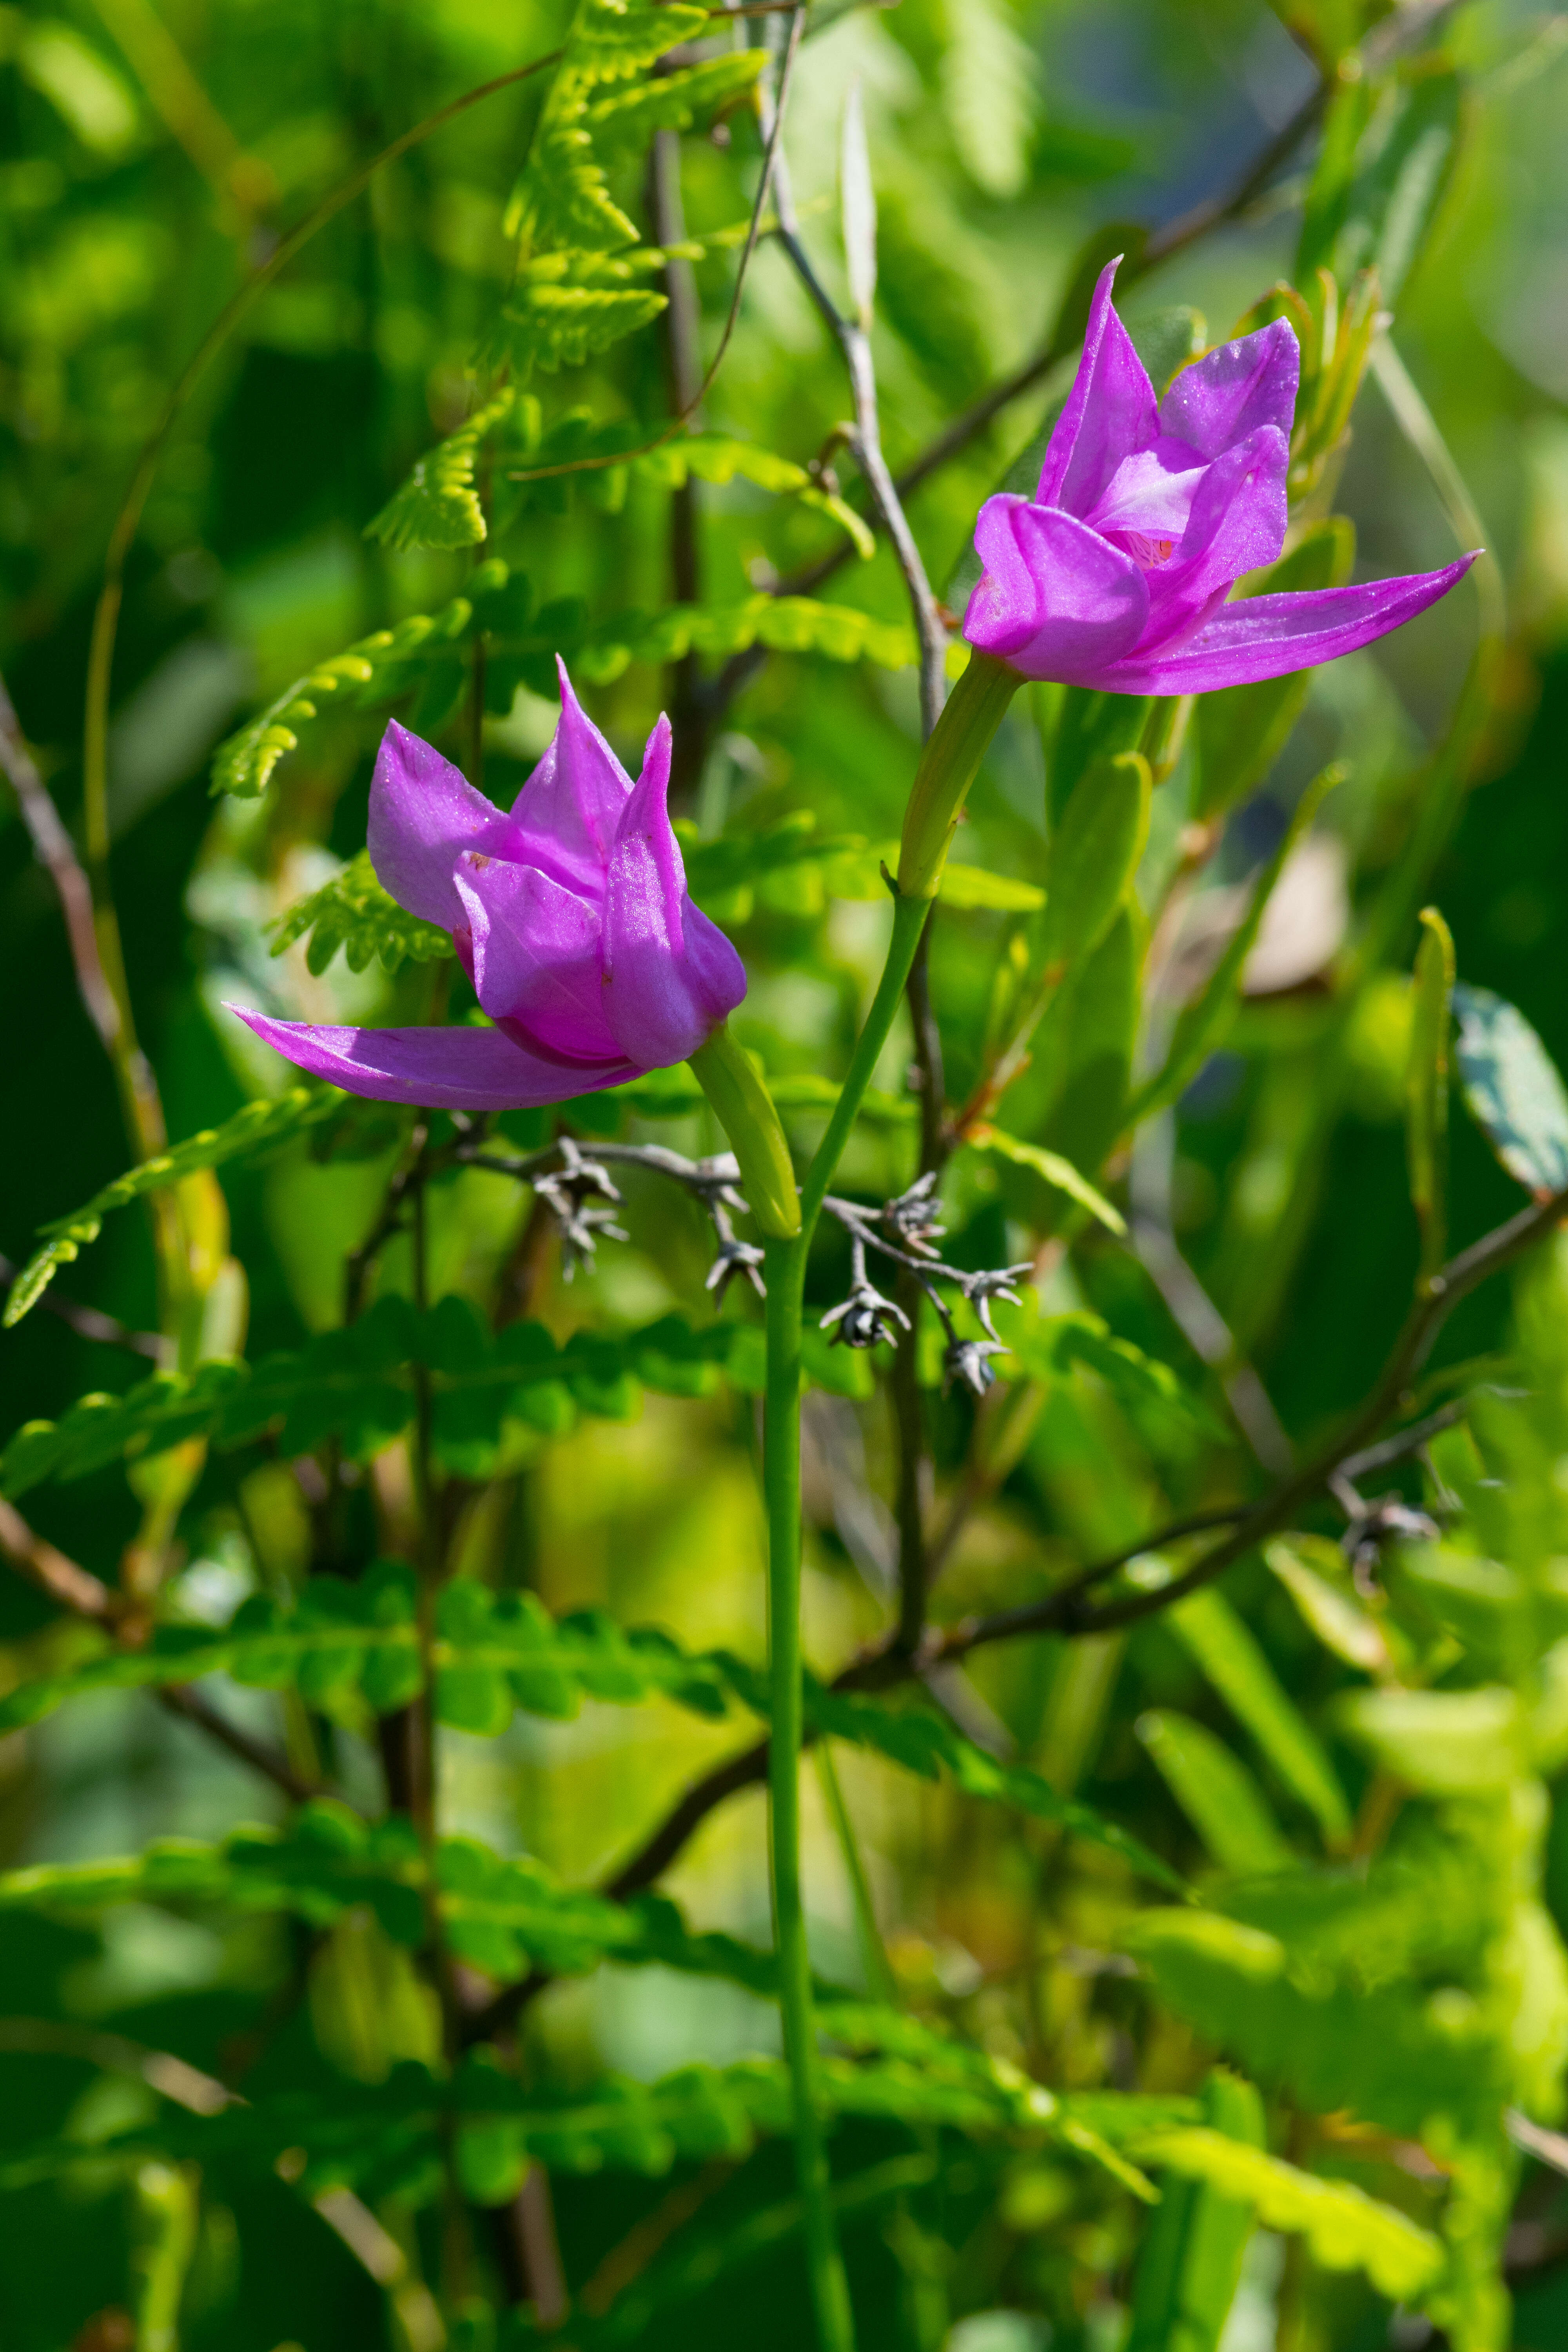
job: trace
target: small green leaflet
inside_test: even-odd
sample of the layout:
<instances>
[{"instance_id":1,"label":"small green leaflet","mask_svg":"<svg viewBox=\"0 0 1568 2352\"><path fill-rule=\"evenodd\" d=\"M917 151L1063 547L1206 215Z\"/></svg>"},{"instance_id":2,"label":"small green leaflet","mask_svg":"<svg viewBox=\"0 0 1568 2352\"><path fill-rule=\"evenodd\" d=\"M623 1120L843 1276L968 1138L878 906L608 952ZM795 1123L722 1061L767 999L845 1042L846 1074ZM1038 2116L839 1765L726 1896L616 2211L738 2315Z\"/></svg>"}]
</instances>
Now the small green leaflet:
<instances>
[{"instance_id":1,"label":"small green leaflet","mask_svg":"<svg viewBox=\"0 0 1568 2352\"><path fill-rule=\"evenodd\" d=\"M994 1154L1016 1165L1027 1168L1051 1186L1064 1192L1117 1237L1124 1236L1128 1228L1119 1211L1062 1155L1028 1141L1010 1136L988 1124L968 1131L963 1138L964 1148Z\"/></svg>"},{"instance_id":2,"label":"small green leaflet","mask_svg":"<svg viewBox=\"0 0 1568 2352\"><path fill-rule=\"evenodd\" d=\"M346 1099L336 1090L296 1086L273 1100L250 1103L218 1129L205 1130L113 1181L79 1210L43 1228L44 1239L14 1282L5 1308L3 1327L14 1327L43 1294L59 1266L76 1260L80 1249L98 1239L104 1217L114 1210L188 1176L274 1147L343 1111Z\"/></svg>"},{"instance_id":3,"label":"small green leaflet","mask_svg":"<svg viewBox=\"0 0 1568 2352\"><path fill-rule=\"evenodd\" d=\"M1568 1188L1568 1090L1535 1030L1516 1008L1491 992L1461 982L1453 989L1453 1007L1459 1024L1456 1058L1464 1102L1509 1173L1541 1199Z\"/></svg>"},{"instance_id":4,"label":"small green leaflet","mask_svg":"<svg viewBox=\"0 0 1568 2352\"><path fill-rule=\"evenodd\" d=\"M1290 1868L1295 1859L1255 1779L1245 1764L1205 1726L1173 1709L1158 1709L1140 1717L1135 1727L1138 1737L1215 1863L1225 1872L1250 1874Z\"/></svg>"},{"instance_id":5,"label":"small green leaflet","mask_svg":"<svg viewBox=\"0 0 1568 2352\"><path fill-rule=\"evenodd\" d=\"M1349 1807L1326 1749L1287 1692L1249 1627L1216 1587L1191 1593L1170 1610L1167 1622L1216 1693L1252 1738L1281 1783L1311 1813L1325 1839L1334 1845L1348 1842L1352 1826Z\"/></svg>"},{"instance_id":6,"label":"small green leaflet","mask_svg":"<svg viewBox=\"0 0 1568 2352\"><path fill-rule=\"evenodd\" d=\"M416 464L408 480L365 528L365 534L398 551L422 546L452 550L484 541L488 527L475 485L475 467L479 448L490 431L512 411L518 395L508 385Z\"/></svg>"},{"instance_id":7,"label":"small green leaflet","mask_svg":"<svg viewBox=\"0 0 1568 2352\"><path fill-rule=\"evenodd\" d=\"M1225 1435L1201 1400L1191 1392L1169 1366L1112 1333L1103 1319L1085 1310L1029 1320L1026 1310L1002 1304L994 1310L998 1329L1013 1351L1018 1376L1047 1381L1063 1379L1080 1364L1102 1381L1119 1401L1134 1411L1151 1407L1171 1412L1210 1435Z\"/></svg>"},{"instance_id":8,"label":"small green leaflet","mask_svg":"<svg viewBox=\"0 0 1568 2352\"><path fill-rule=\"evenodd\" d=\"M1395 2209L1373 2199L1352 2183L1318 2178L1264 2151L1203 2126L1184 2126L1133 2141L1132 2151L1143 2164L1204 2183L1239 2202L1253 2206L1263 2226L1304 2237L1314 2261L1329 2269L1363 2271L1381 2293L1394 2301L1413 2302L1438 2277L1447 2259L1439 2241Z\"/></svg>"},{"instance_id":9,"label":"small green leaflet","mask_svg":"<svg viewBox=\"0 0 1568 2352\"><path fill-rule=\"evenodd\" d=\"M351 971L363 971L377 956L387 971L396 971L405 961L436 961L453 953L450 935L438 927L406 913L379 883L366 850L359 852L339 873L315 891L295 902L273 927L271 952L276 957L300 938L310 935L305 961L312 975L324 972L341 946Z\"/></svg>"},{"instance_id":10,"label":"small green leaflet","mask_svg":"<svg viewBox=\"0 0 1568 2352\"><path fill-rule=\"evenodd\" d=\"M714 58L632 88L616 90L589 106L584 124L601 151L642 144L657 130L688 131L702 117L707 117L749 98L768 58L763 48L744 48Z\"/></svg>"}]
</instances>

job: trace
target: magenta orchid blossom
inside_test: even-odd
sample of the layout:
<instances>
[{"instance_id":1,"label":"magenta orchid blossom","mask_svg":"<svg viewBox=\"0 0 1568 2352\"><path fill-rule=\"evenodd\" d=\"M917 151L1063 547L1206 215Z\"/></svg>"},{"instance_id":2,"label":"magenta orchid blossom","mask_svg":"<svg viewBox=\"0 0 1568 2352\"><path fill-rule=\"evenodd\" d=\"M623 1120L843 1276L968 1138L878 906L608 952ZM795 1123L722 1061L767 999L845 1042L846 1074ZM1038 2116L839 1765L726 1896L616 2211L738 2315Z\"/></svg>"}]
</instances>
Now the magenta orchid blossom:
<instances>
[{"instance_id":1,"label":"magenta orchid blossom","mask_svg":"<svg viewBox=\"0 0 1568 2352\"><path fill-rule=\"evenodd\" d=\"M1299 382L1299 345L1285 320L1219 347L1180 373L1161 403L1111 303L1114 261L1098 280L1077 377L1047 446L1035 499L996 494L981 509L974 541L985 569L968 604L963 633L975 649L1000 659L1021 677L1138 696L1204 692L1279 677L1338 657L1373 641L1425 610L1464 576L1473 553L1433 573L1226 603L1237 578L1279 558L1286 532L1289 440Z\"/></svg>"},{"instance_id":2,"label":"magenta orchid blossom","mask_svg":"<svg viewBox=\"0 0 1568 2352\"><path fill-rule=\"evenodd\" d=\"M373 1029L283 1022L233 1006L256 1034L309 1074L369 1098L477 1112L551 1104L684 1060L703 1047L746 992L744 967L731 942L689 900L682 859L668 814L671 730L662 715L650 737L636 785L577 702L563 664L559 665L563 710L552 745L505 815L430 746L393 721L383 738L371 792L367 844L378 879L405 910L446 929L492 1025Z\"/></svg>"}]
</instances>

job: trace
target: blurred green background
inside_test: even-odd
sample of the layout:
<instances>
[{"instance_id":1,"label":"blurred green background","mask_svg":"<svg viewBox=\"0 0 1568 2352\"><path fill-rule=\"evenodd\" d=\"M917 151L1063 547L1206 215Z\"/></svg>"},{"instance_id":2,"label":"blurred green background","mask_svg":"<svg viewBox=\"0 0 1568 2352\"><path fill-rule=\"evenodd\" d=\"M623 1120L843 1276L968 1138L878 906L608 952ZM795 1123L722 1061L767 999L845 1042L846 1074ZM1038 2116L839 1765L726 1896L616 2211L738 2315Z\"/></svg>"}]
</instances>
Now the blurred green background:
<instances>
[{"instance_id":1,"label":"blurred green background","mask_svg":"<svg viewBox=\"0 0 1568 2352\"><path fill-rule=\"evenodd\" d=\"M539 85L507 89L374 180L286 272L230 339L183 414L149 499L127 571L110 737L113 873L142 1042L159 1073L172 1134L214 1125L286 1076L221 1011L226 996L315 1020L424 1018L426 967L311 975L300 947L274 959L264 927L362 845L375 731L345 719L284 770L267 803L214 802L206 765L217 739L313 658L406 612L431 610L463 580L468 552L389 554L363 528L470 397L466 373L510 268L502 211L539 102ZM100 0L0 9L0 665L62 815L80 805L81 712L91 615L106 541L167 387L246 270L286 224L446 98L558 39L563 12L544 0ZM880 217L876 341L888 453L896 469L955 413L1040 347L1086 236L1099 223L1156 226L1226 191L1304 101L1316 71L1263 0L903 0L812 31L788 121L788 152L809 242L833 284L838 121L857 76L867 108ZM1240 814L1211 876L1220 889L1271 848L1308 775L1342 753L1352 763L1319 837L1329 845L1281 940L1284 982L1251 1001L1181 1109L1174 1223L1184 1249L1302 1441L1370 1386L1415 1265L1400 1115L1406 1001L1369 991L1346 1042L1342 1105L1325 1135L1307 1117L1342 940L1397 857L1426 749L1443 733L1476 633L1473 589L1314 680L1305 718L1264 790ZM1568 18L1502 0L1449 10L1442 27L1469 81L1459 163L1394 335L1482 518L1510 601L1507 673L1482 780L1432 882L1464 975L1518 1004L1568 1062ZM589 1422L500 1482L464 1533L464 1564L554 1609L602 1605L757 1655L763 1637L751 1408L649 1398L636 1423ZM1056 2080L1115 2080L1136 1997L1113 1979L1046 1967L1020 2023L1019 1971L1037 1949L1041 1882L1054 1902L1053 1948L1103 1948L1120 1894L1045 1842L857 1757L843 1770L901 1977L1008 2047L1048 2052ZM371 1981L390 2050L424 2047L420 1997L385 1948L299 1948L303 1930L130 1907L71 1927L14 1912L0 1924L0 1994L15 2016L119 2033L223 2071L251 2039L285 2083L313 2036L337 2063L355 2060L353 1986ZM58 906L9 797L0 800L0 1249L11 1262L129 1161L111 1080L75 992ZM127 1852L269 1815L269 1792L138 1694L100 1695L0 1746L0 1865ZM662 1706L446 1736L446 1824L589 1881L603 1874L727 1737ZM912 675L775 656L726 711L686 811L707 835L811 808L823 833L896 835L918 731ZM1041 1561L1131 1539L1181 1497L1183 1441L1132 1443L1091 1396L1056 1396L1004 1494L974 1517L943 1577L942 1613L1002 1605L1037 1590ZM215 2182L185 2305L189 2343L249 2352L382 2341L381 2301L361 2270L281 2183ZM1192 1665L1157 1624L1107 1662L1102 1691L1050 1643L976 1664L974 1698L1021 1755L1150 1834L1183 1832L1130 1727L1142 1707L1193 1698ZM1053 2315L962 2338L968 2352L1115 2343L1120 2222L1091 2208L1058 2235L1008 2234L989 2182L955 2171L942 2230L956 2305ZM336 1318L342 1256L363 1234L387 1156L321 1167L303 1145L224 1181L249 1282L249 1352L293 1347ZM782 887L735 919L752 992L737 1027L773 1070L838 1067L880 953L884 910ZM135 2220L117 2182L16 2189L0 2200L0 2341L16 2352L112 2352L80 2331L123 2301ZM773 2047L771 2015L743 1993L658 1972L609 1969L551 1996L537 2062L563 2081ZM713 426L805 462L845 413L838 364L782 255L758 252L737 334L706 409ZM808 1412L808 1648L831 1664L879 1622L876 1504L858 1541L842 1489L889 1491L882 1401L814 1396ZM174 1606L219 1621L256 1581L296 1576L310 1541L286 1469L247 1456L215 1460L186 1515ZM538 497L523 535L549 595L656 609L668 595L668 497ZM1310 141L1282 167L1267 199L1135 286L1131 324L1175 303L1216 337L1290 268ZM570 1288L546 1268L532 1307L557 1331L701 1307L702 1235L647 1188L628 1183L626 1246ZM1448 560L1453 530L1374 381L1363 392L1338 501L1358 530L1358 578ZM703 593L731 603L833 550L822 515L739 485L700 497ZM977 785L960 854L1028 878L1044 853L1039 710L1021 696ZM88 2135L124 2121L142 2095L79 2057L13 2048L0 2026L0 2149L69 2121ZM1031 439L1059 376L1007 408L915 497L910 512L934 582L960 571L974 510ZM667 1882L700 1924L768 1934L762 1796L753 1790L713 1815ZM5 1431L146 1370L39 1312L0 1341ZM435 1286L485 1298L518 1234L516 1190L466 1173L437 1197ZM950 1092L971 1074L1006 919L945 916L933 953L936 998L949 1022ZM1137 1262L1106 1242L1078 1254L1081 1299L1185 1376L1197 1360ZM139 1507L119 1469L52 1489L28 1507L68 1553L110 1578ZM116 1219L59 1288L138 1330L155 1323L153 1263L135 1214ZM549 412L667 413L658 335L541 386ZM757 153L754 126L683 143L684 204L694 234L744 217ZM811 1782L810 1888L823 1967L857 1968L849 1894ZM647 2200L621 2179L563 2186L558 2197L569 2269L618 2234ZM509 799L548 740L553 709L528 690L487 726L485 787ZM586 698L632 765L677 681L643 664ZM1461 1242L1510 1213L1519 1199L1468 1127L1458 1128L1453 1231ZM783 2262L752 2275L742 2322L755 2352L801 2340L804 2305ZM889 2330L903 2331L920 2260L875 2233L850 2244ZM1261 1569L1243 1595L1278 1655L1311 1696L1326 1671ZM37 1671L46 1604L0 1572L0 1676ZM1002 1255L1004 1204L974 1183L955 1202L953 1248ZM901 618L902 590L885 549L823 593ZM1454 1318L1445 1360L1500 1343L1506 1290L1482 1293ZM904 1181L900 1144L873 1139L850 1164L859 1189ZM1229 2352L1272 2343L1268 2259ZM1384 2340L1369 2301L1344 2288L1340 2352ZM728 302L727 256L699 266L708 349ZM1546 2352L1568 2309L1528 2304L1521 2336ZM342 1733L339 1764L374 1796L369 1748ZM939 1463L956 1459L963 1407L935 1408ZM1163 2079L1191 2067L1186 2029L1166 2021ZM691 2340L689 2314L648 2328L648 2345ZM834 1261L814 1270L817 1310L842 1293ZM1157 812L1154 850L1175 840L1178 805Z\"/></svg>"}]
</instances>

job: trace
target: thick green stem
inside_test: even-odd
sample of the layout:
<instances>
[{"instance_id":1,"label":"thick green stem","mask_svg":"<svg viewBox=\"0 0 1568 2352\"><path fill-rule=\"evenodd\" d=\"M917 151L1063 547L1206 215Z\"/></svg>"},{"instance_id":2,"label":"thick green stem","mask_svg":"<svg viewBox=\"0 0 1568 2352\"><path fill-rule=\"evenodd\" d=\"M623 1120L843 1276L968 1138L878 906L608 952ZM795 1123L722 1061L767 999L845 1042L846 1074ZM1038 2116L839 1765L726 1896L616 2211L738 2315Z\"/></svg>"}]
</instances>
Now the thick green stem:
<instances>
[{"instance_id":1,"label":"thick green stem","mask_svg":"<svg viewBox=\"0 0 1568 2352\"><path fill-rule=\"evenodd\" d=\"M801 1884L799 1773L803 1727L800 1598L801 1551L800 1423L801 1334L805 1244L797 1238L766 1244L767 1379L764 1410L764 1478L769 1535L769 1643L771 1670L770 1853L781 2016L792 2084L795 2141L809 2276L821 2352L854 2352L853 2318L830 2200L830 2183L821 2120L815 2095L816 2063L810 1968Z\"/></svg>"}]
</instances>

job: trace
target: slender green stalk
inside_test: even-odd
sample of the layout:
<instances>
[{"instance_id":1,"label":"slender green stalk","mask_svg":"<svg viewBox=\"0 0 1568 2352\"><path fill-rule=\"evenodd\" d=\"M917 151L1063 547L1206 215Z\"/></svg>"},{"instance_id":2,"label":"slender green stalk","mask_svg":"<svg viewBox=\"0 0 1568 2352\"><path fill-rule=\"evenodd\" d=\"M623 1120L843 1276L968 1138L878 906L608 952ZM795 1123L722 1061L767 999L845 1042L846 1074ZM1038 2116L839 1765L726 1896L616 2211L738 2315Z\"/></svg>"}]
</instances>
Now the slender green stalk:
<instances>
[{"instance_id":1,"label":"slender green stalk","mask_svg":"<svg viewBox=\"0 0 1568 2352\"><path fill-rule=\"evenodd\" d=\"M830 1120L802 1185L801 1213L803 1232L808 1240L900 1006L931 903L928 898L895 897L893 929L882 974Z\"/></svg>"},{"instance_id":2,"label":"slender green stalk","mask_svg":"<svg viewBox=\"0 0 1568 2352\"><path fill-rule=\"evenodd\" d=\"M771 1672L770 1853L781 2015L793 2092L795 2141L809 2278L821 2352L854 2352L854 2323L830 2200L830 2183L821 2119L815 2095L816 2053L810 1965L801 1885L799 1769L803 1727L800 1603L801 1543L800 1429L801 1316L805 1265L804 1242L800 1238L766 1244L768 1364L764 1412L764 1479L769 1536L769 1643Z\"/></svg>"},{"instance_id":3,"label":"slender green stalk","mask_svg":"<svg viewBox=\"0 0 1568 2352\"><path fill-rule=\"evenodd\" d=\"M821 2120L813 2089L816 2061L800 1862L799 1774L802 1742L800 1407L803 1306L806 1254L822 1204L904 994L964 795L1019 680L1001 665L975 656L925 747L911 793L887 961L835 1109L802 1185L798 1232L791 1233L764 1181L759 1221L766 1238L767 1373L764 1415L764 1479L769 1534L769 1643L771 1674L770 1853L781 2015L792 2084L795 2137L809 2276L821 2352L854 2352L854 2322L837 2233ZM750 1192L752 1162L765 1175L776 1114L762 1088L760 1102L731 1096L740 1057L727 1052L721 1070L708 1048L692 1062L740 1157Z\"/></svg>"}]
</instances>

